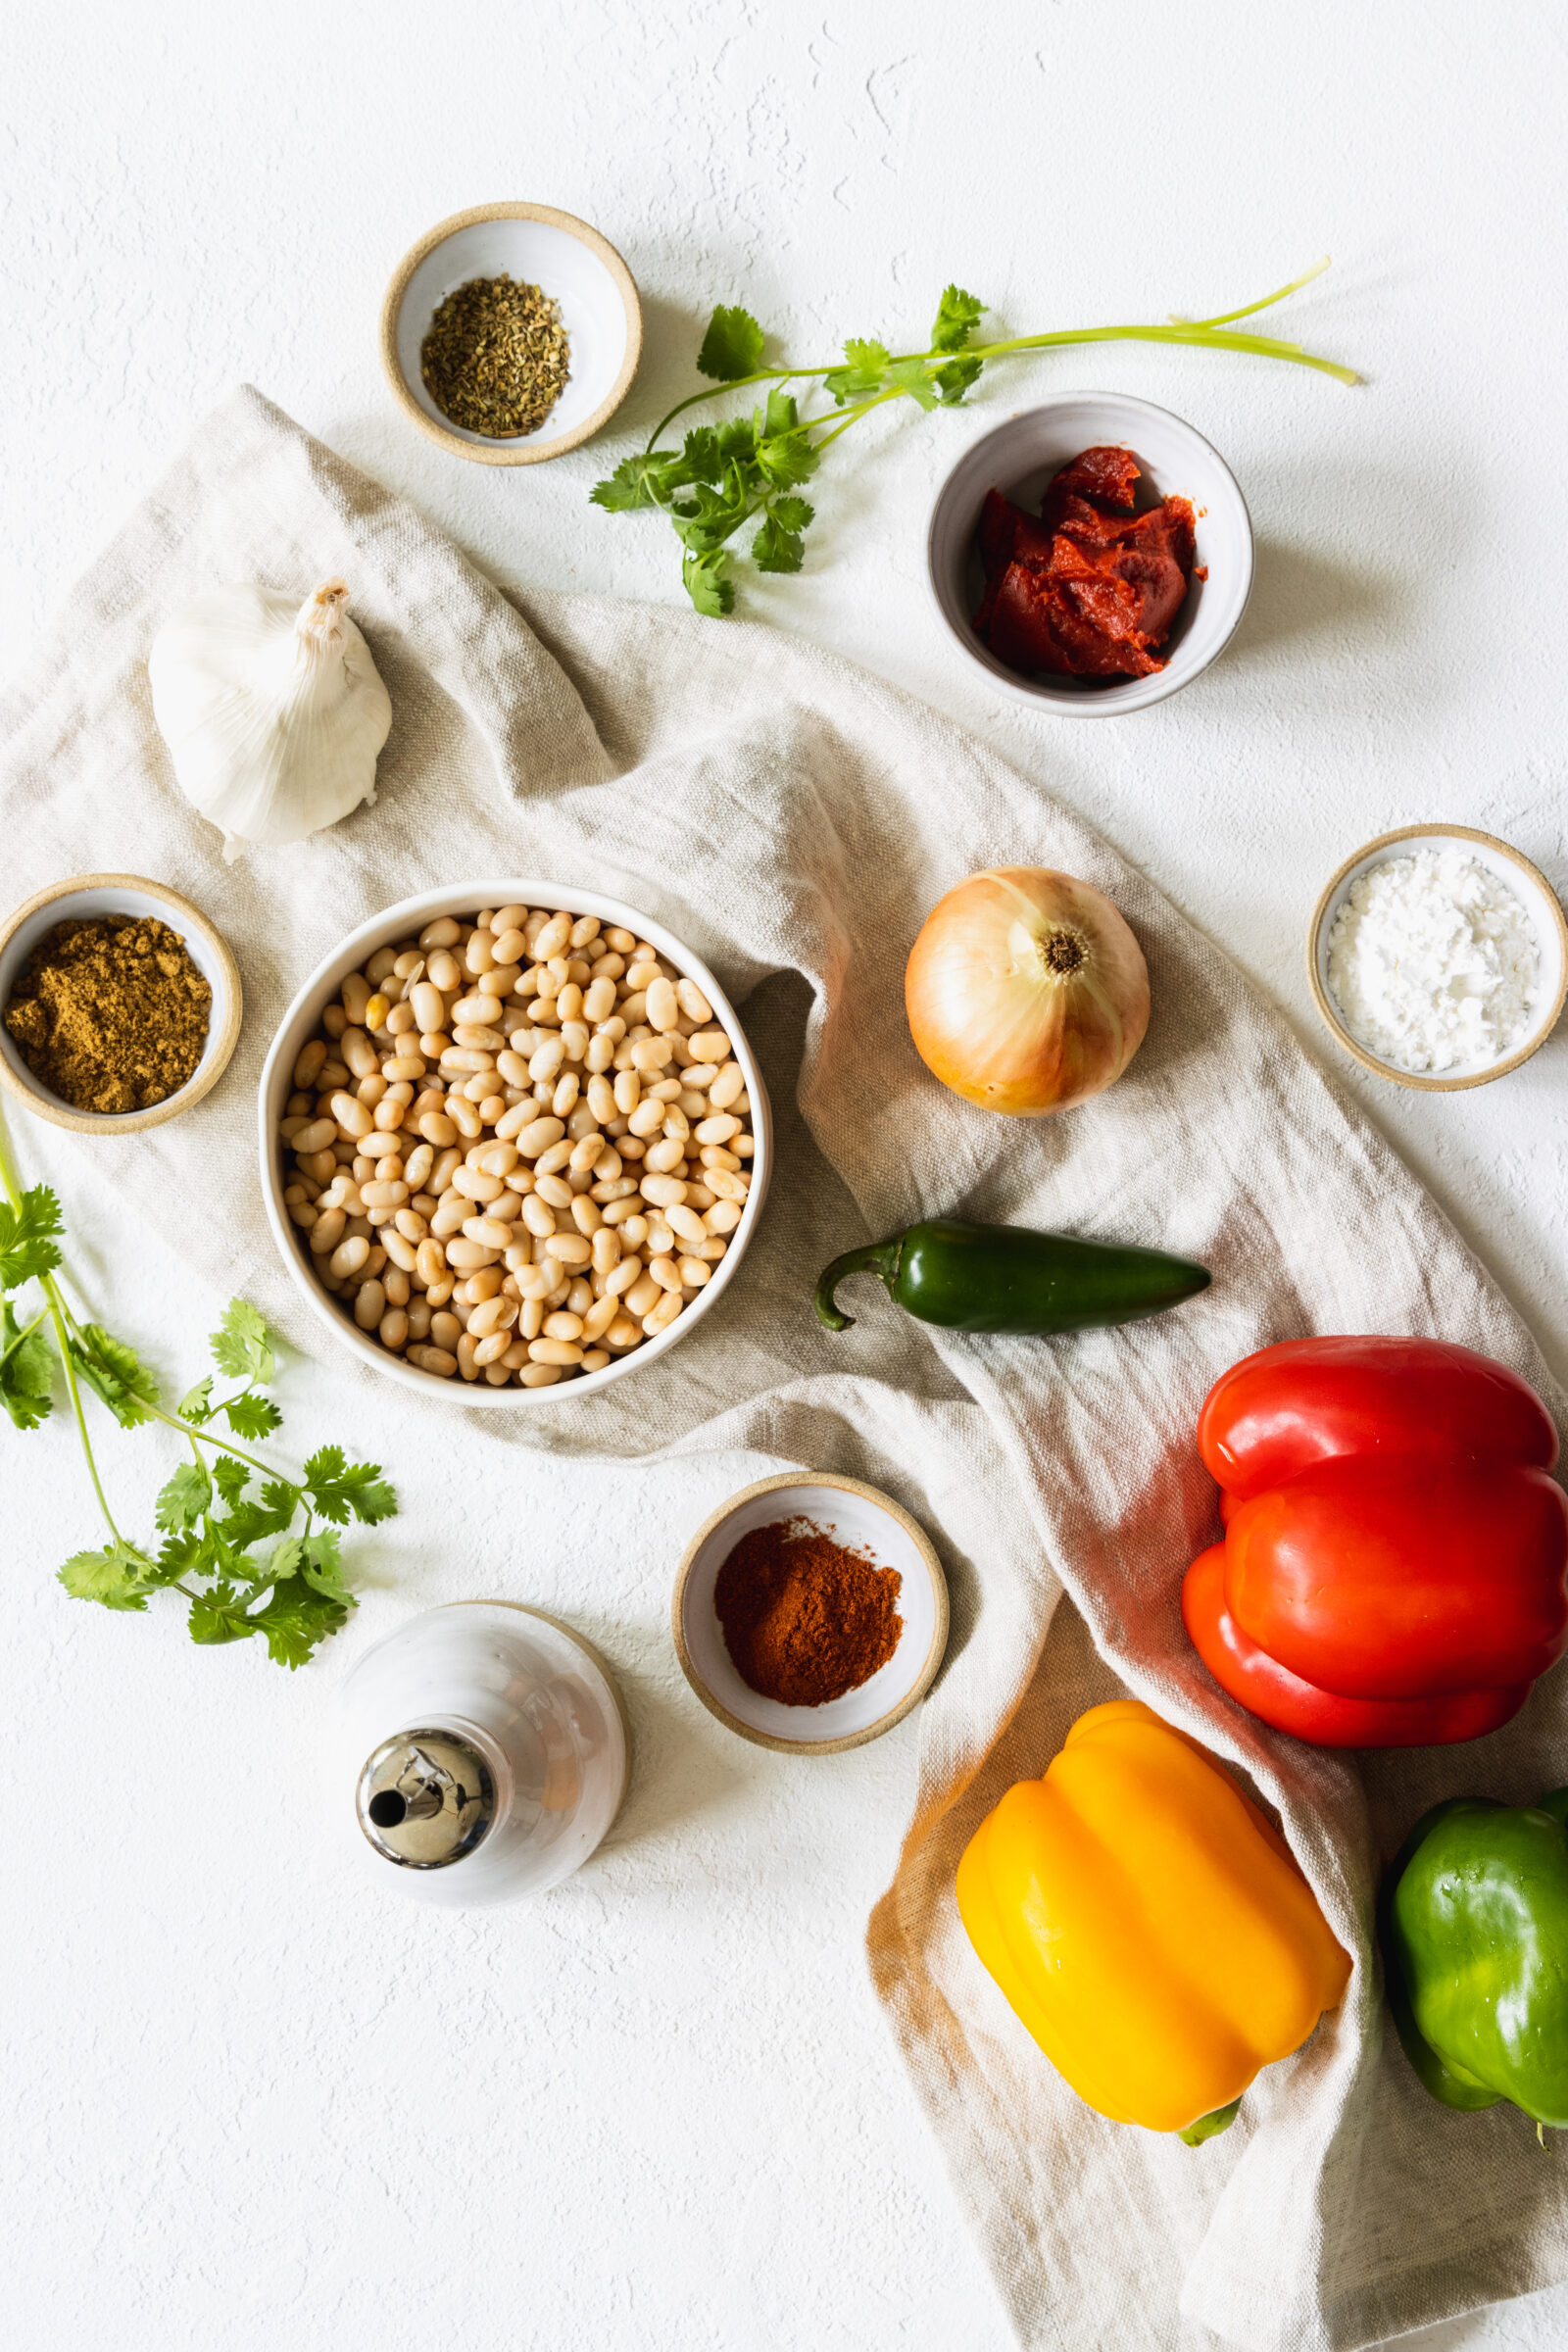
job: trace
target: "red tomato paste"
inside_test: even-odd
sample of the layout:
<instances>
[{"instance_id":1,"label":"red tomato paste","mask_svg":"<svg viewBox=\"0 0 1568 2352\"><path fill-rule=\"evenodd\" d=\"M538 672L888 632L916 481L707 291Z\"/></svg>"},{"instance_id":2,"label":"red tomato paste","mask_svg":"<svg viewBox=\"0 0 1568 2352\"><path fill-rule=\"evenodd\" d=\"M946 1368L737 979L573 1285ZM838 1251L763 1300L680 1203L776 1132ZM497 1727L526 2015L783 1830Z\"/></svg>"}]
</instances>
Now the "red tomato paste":
<instances>
[{"instance_id":1,"label":"red tomato paste","mask_svg":"<svg viewBox=\"0 0 1568 2352\"><path fill-rule=\"evenodd\" d=\"M1135 457L1123 448L1098 445L1083 452L1049 483L1038 519L994 490L987 494L978 538L987 584L975 630L1001 662L1021 672L1046 671L1091 678L1150 674L1165 666L1152 650L1164 644L1187 595L1196 553L1193 509L1185 498L1171 497L1142 514L1134 514L1134 489L1142 471Z\"/></svg>"}]
</instances>

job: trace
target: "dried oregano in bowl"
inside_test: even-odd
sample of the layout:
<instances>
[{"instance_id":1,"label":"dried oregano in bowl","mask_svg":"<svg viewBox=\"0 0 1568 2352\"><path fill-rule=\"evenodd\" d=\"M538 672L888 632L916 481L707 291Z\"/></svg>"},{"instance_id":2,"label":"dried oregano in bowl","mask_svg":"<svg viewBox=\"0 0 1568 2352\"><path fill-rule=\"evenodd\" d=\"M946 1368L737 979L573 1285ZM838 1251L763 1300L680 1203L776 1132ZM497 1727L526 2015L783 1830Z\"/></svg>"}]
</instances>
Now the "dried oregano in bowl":
<instances>
[{"instance_id":1,"label":"dried oregano in bowl","mask_svg":"<svg viewBox=\"0 0 1568 2352\"><path fill-rule=\"evenodd\" d=\"M502 274L468 280L445 298L437 309L420 349L421 379L433 402L453 425L491 438L514 438L535 432L550 414L569 377L569 347L558 303L535 285Z\"/></svg>"}]
</instances>

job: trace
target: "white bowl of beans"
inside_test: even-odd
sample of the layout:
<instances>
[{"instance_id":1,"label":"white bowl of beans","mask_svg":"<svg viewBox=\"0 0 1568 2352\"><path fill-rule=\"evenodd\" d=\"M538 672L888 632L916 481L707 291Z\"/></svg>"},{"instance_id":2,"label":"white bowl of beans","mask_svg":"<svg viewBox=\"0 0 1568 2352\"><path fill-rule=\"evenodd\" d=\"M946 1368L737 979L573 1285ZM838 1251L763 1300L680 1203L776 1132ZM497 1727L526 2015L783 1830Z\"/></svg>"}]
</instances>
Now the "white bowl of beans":
<instances>
[{"instance_id":1,"label":"white bowl of beans","mask_svg":"<svg viewBox=\"0 0 1568 2352\"><path fill-rule=\"evenodd\" d=\"M771 1130L766 1089L735 1014L710 971L663 928L625 905L588 891L515 878L428 892L386 909L355 931L308 978L282 1020L264 1068L260 1098L261 1185L274 1238L308 1303L344 1346L402 1386L481 1405L535 1406L593 1392L666 1351L714 1304L749 1244L768 1187Z\"/></svg>"}]
</instances>

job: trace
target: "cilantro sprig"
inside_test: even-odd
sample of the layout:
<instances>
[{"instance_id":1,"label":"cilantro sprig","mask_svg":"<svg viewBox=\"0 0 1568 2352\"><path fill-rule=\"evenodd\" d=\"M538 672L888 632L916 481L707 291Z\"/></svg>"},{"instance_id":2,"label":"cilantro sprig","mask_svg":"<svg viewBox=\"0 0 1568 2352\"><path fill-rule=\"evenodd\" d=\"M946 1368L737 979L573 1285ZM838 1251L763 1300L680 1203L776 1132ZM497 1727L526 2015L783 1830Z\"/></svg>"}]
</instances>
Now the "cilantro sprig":
<instances>
[{"instance_id":1,"label":"cilantro sprig","mask_svg":"<svg viewBox=\"0 0 1568 2352\"><path fill-rule=\"evenodd\" d=\"M755 523L748 553L762 572L799 572L814 509L797 493L813 476L824 451L862 416L891 402L909 398L924 412L962 404L989 362L1065 346L1116 340L1136 340L1245 352L1314 368L1351 385L1356 372L1285 341L1236 329L1236 322L1286 299L1328 268L1326 260L1263 299L1210 318L1065 330L990 342L975 340L987 305L954 284L943 293L925 351L896 355L874 338L849 338L842 363L810 368L764 367L765 331L744 308L720 305L712 314L695 365L713 384L678 403L657 426L643 451L625 460L591 491L592 501L612 514L656 508L665 513L682 547L682 582L698 612L713 617L734 609L733 542ZM693 406L753 385L769 387L750 415L686 430L679 448L660 446L666 427ZM803 414L792 381L832 404L814 414Z\"/></svg>"},{"instance_id":2,"label":"cilantro sprig","mask_svg":"<svg viewBox=\"0 0 1568 2352\"><path fill-rule=\"evenodd\" d=\"M276 1375L274 1349L264 1318L243 1298L231 1301L210 1346L217 1368L188 1391L172 1413L165 1409L157 1381L129 1346L98 1323L79 1322L57 1280L63 1225L58 1200L46 1185L23 1190L0 1127L0 1406L21 1432L37 1428L52 1410L56 1361L62 1366L83 1456L110 1541L68 1557L57 1577L71 1595L121 1611L144 1611L155 1592L174 1591L187 1601L190 1639L204 1646L262 1637L272 1660L291 1669L303 1665L357 1605L345 1580L339 1530L354 1521L372 1526L396 1513L396 1496L375 1463L352 1463L335 1444L318 1447L295 1478L280 1474L233 1442L268 1437L279 1429L282 1414L267 1391ZM92 1391L122 1428L157 1422L178 1432L191 1448L155 1497L156 1545L131 1543L117 1526L102 1486L82 1400L83 1389ZM35 1284L42 1302L24 1321L10 1295ZM242 1384L215 1396L216 1376Z\"/></svg>"}]
</instances>

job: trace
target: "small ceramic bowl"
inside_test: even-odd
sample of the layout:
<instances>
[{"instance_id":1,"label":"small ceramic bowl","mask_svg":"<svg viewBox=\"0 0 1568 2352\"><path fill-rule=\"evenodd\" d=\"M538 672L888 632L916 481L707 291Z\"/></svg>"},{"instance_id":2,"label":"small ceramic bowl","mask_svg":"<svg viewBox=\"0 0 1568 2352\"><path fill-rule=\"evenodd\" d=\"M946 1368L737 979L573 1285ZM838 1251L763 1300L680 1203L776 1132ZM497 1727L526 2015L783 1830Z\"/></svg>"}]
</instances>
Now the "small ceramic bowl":
<instances>
[{"instance_id":1,"label":"small ceramic bowl","mask_svg":"<svg viewBox=\"0 0 1568 2352\"><path fill-rule=\"evenodd\" d=\"M454 455L494 466L538 464L575 448L603 428L626 395L637 369L643 340L637 288L623 260L596 229L569 214L545 206L514 203L475 207L438 223L411 249L397 268L383 302L379 339L384 368L399 405L420 430ZM437 408L421 380L420 350L437 307L449 294L471 279L503 274L539 287L558 302L569 346L569 377L555 407L533 433L505 440L491 439L452 423Z\"/></svg>"},{"instance_id":2,"label":"small ceramic bowl","mask_svg":"<svg viewBox=\"0 0 1568 2352\"><path fill-rule=\"evenodd\" d=\"M157 881L131 875L105 873L72 877L34 894L0 926L0 1012L8 1004L26 958L58 922L111 914L157 917L176 932L213 992L207 1036L198 1068L181 1089L151 1108L119 1114L96 1114L77 1111L35 1079L0 1021L0 1080L31 1112L59 1126L86 1134L132 1134L181 1114L210 1091L225 1069L238 1038L243 1011L239 970L225 941L203 913L184 897Z\"/></svg>"},{"instance_id":3,"label":"small ceramic bowl","mask_svg":"<svg viewBox=\"0 0 1568 2352\"><path fill-rule=\"evenodd\" d=\"M259 1090L259 1145L263 1201L279 1251L307 1303L337 1342L383 1376L418 1396L478 1408L530 1411L591 1396L662 1357L690 1333L726 1291L753 1238L763 1207L771 1171L771 1119L766 1085L732 1005L707 965L661 925L641 912L597 892L508 876L432 890L387 907L355 930L308 976L280 1022L264 1065ZM357 1327L348 1311L318 1284L304 1237L283 1208L284 1155L278 1131L298 1055L349 973L360 968L378 948L409 938L441 916L470 916L476 909L514 904L598 916L606 926L622 926L652 944L704 991L744 1073L755 1146L748 1196L740 1221L710 1280L667 1329L599 1371L546 1388L498 1387L429 1374L398 1357Z\"/></svg>"},{"instance_id":4,"label":"small ceramic bowl","mask_svg":"<svg viewBox=\"0 0 1568 2352\"><path fill-rule=\"evenodd\" d=\"M1441 824L1398 828L1366 844L1337 870L1320 896L1308 930L1306 950L1308 976L1317 1011L1336 1042L1368 1072L1416 1091L1462 1091L1487 1083L1518 1067L1545 1042L1568 1000L1568 921L1547 880L1532 862L1497 838L1466 827ZM1334 922L1353 883L1370 868L1394 857L1427 849L1440 851L1457 842L1465 844L1474 859L1496 874L1524 905L1539 939L1542 966L1538 1018L1526 1040L1504 1057L1433 1075L1410 1072L1372 1054L1347 1029L1328 985L1328 953Z\"/></svg>"},{"instance_id":5,"label":"small ceramic bowl","mask_svg":"<svg viewBox=\"0 0 1568 2352\"><path fill-rule=\"evenodd\" d=\"M934 1548L920 1526L894 1499L858 1480L826 1472L796 1472L761 1480L731 1496L699 1529L680 1563L672 1602L673 1637L679 1662L693 1690L709 1711L740 1737L769 1749L796 1754L832 1754L874 1740L903 1719L925 1693L940 1667L949 1635L949 1602L945 1577ZM713 1602L717 1573L741 1537L757 1528L795 1518L804 1518L849 1548L867 1548L879 1566L898 1569L902 1580L899 1607L905 1628L894 1655L873 1677L841 1698L815 1707L788 1706L758 1694L741 1677L729 1654Z\"/></svg>"},{"instance_id":6,"label":"small ceramic bowl","mask_svg":"<svg viewBox=\"0 0 1568 2352\"><path fill-rule=\"evenodd\" d=\"M1102 718L1146 709L1190 684L1225 648L1239 623L1250 594L1253 564L1251 526L1243 492L1222 458L1195 428L1166 410L1128 395L1085 392L1065 394L1014 415L973 444L946 479L933 507L927 544L928 575L939 612L960 649L1011 697L1048 711L1076 718ZM1195 509L1197 556L1190 591L1160 655L1166 665L1155 674L1114 682L1020 674L998 660L976 635L973 623L985 591L977 541L981 510L988 491L997 489L1034 514L1049 481L1085 449L1098 445L1125 446L1138 458L1145 473L1138 492L1141 507L1174 494L1187 497Z\"/></svg>"}]
</instances>

